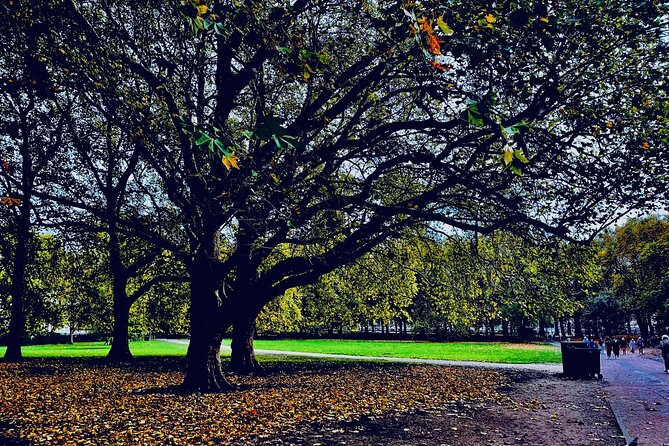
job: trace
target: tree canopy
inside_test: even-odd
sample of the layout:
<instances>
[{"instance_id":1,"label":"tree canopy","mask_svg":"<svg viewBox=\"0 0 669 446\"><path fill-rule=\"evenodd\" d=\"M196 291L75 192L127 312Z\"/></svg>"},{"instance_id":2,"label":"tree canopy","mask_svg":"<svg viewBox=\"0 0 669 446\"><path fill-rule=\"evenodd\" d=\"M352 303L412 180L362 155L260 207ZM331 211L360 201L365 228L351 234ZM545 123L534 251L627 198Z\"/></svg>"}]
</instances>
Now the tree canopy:
<instances>
[{"instance_id":1,"label":"tree canopy","mask_svg":"<svg viewBox=\"0 0 669 446\"><path fill-rule=\"evenodd\" d=\"M90 145L94 130L121 150L119 169L135 164L136 169L109 173L141 183L133 213L117 213L109 233L126 232L174 253L185 265L191 281L191 341L185 387L215 390L226 387L218 357L221 335L232 324L241 325L254 318L270 300L295 287L316 282L320 277L359 258L386 241L401 237L405 228L423 226L435 231L468 230L486 233L502 228L523 232L528 227L563 237L586 240L625 213L662 202L666 198L667 142L669 103L667 96L667 10L662 2L563 2L383 1L240 1L128 2L51 0L29 10L20 0L2 6L4 47L0 71L3 106L14 110L1 120L2 138L11 149L24 148L22 173L31 162L28 127L15 125L13 115L43 131L57 127L58 154L83 150L95 167L101 162ZM80 163L63 160L52 176L38 184L22 183L18 174L6 173L13 196L27 213L32 196L104 217L101 211L73 197L82 193L66 186L84 177ZM45 114L46 124L21 109L34 101ZM171 216L167 226L158 223L162 215Z\"/></svg>"}]
</instances>

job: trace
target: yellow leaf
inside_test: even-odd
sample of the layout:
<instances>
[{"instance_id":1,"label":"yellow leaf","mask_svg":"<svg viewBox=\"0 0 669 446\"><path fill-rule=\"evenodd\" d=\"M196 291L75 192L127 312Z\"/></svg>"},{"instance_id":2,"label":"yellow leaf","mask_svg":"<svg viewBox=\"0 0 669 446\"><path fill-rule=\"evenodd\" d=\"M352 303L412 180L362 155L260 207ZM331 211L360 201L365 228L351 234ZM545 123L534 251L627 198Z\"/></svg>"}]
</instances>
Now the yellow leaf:
<instances>
[{"instance_id":1,"label":"yellow leaf","mask_svg":"<svg viewBox=\"0 0 669 446\"><path fill-rule=\"evenodd\" d=\"M201 6L197 6L198 12L201 15L206 14L208 10L208 6L204 5L199 5Z\"/></svg>"},{"instance_id":2,"label":"yellow leaf","mask_svg":"<svg viewBox=\"0 0 669 446\"><path fill-rule=\"evenodd\" d=\"M443 33L447 36L454 34L454 32L446 23L441 16L436 19L437 24Z\"/></svg>"},{"instance_id":3,"label":"yellow leaf","mask_svg":"<svg viewBox=\"0 0 669 446\"><path fill-rule=\"evenodd\" d=\"M546 17L540 17L540 19L539 20L543 22L548 23L549 21L550 20Z\"/></svg>"},{"instance_id":4,"label":"yellow leaf","mask_svg":"<svg viewBox=\"0 0 669 446\"><path fill-rule=\"evenodd\" d=\"M485 18L488 23L495 23L496 21L496 17L490 13L486 15Z\"/></svg>"},{"instance_id":5,"label":"yellow leaf","mask_svg":"<svg viewBox=\"0 0 669 446\"><path fill-rule=\"evenodd\" d=\"M279 178L278 177L275 173L269 173L270 176L274 182L274 183L278 185L280 182Z\"/></svg>"},{"instance_id":6,"label":"yellow leaf","mask_svg":"<svg viewBox=\"0 0 669 446\"><path fill-rule=\"evenodd\" d=\"M232 167L233 167L239 170L238 162L238 158L234 155L232 154L222 158L223 163L228 169L228 170Z\"/></svg>"},{"instance_id":7,"label":"yellow leaf","mask_svg":"<svg viewBox=\"0 0 669 446\"><path fill-rule=\"evenodd\" d=\"M504 146L502 157L504 162L507 166L513 161L514 155L513 149L508 145L508 144Z\"/></svg>"}]
</instances>

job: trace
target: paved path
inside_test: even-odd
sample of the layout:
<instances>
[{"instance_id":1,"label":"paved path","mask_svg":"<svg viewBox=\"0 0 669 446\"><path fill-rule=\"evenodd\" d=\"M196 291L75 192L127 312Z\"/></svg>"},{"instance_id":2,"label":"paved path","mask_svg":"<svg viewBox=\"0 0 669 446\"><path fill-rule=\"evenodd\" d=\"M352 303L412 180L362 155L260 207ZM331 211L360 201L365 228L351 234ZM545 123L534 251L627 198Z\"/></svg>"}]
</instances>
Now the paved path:
<instances>
[{"instance_id":1,"label":"paved path","mask_svg":"<svg viewBox=\"0 0 669 446\"><path fill-rule=\"evenodd\" d=\"M664 373L663 364L658 360L649 359L649 355L628 354L621 355L619 360L607 359L605 355L602 356L602 373L604 377L604 389L615 415L628 442L635 437L639 438L638 442L639 446L669 446L669 375Z\"/></svg>"},{"instance_id":2,"label":"paved path","mask_svg":"<svg viewBox=\"0 0 669 446\"><path fill-rule=\"evenodd\" d=\"M536 364L509 364L468 361L437 360L429 359L364 356L358 356L350 355L287 351L254 349L256 354L267 355L278 355L341 359L367 361L381 361L399 363L426 364L431 365L454 366L460 366L486 368L509 369L534 370L539 371L557 373L562 373L562 368L561 364L550 364L546 363ZM177 339L157 339L161 341L188 345L189 340ZM230 351L230 346L222 345L220 350L225 351Z\"/></svg>"}]
</instances>

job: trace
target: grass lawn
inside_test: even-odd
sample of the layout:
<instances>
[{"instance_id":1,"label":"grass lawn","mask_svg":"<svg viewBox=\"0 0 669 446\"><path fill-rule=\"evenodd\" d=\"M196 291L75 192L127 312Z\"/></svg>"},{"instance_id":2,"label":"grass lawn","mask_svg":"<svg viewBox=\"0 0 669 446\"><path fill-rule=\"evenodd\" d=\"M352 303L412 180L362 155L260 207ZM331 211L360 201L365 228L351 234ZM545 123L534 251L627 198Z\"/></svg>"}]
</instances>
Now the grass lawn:
<instances>
[{"instance_id":1,"label":"grass lawn","mask_svg":"<svg viewBox=\"0 0 669 446\"><path fill-rule=\"evenodd\" d=\"M364 356L404 357L411 358L455 360L522 364L520 363L550 363L561 362L561 354L559 348L549 344L482 343L472 342L418 342L339 340L258 340L253 343L256 349L325 353Z\"/></svg>"},{"instance_id":2,"label":"grass lawn","mask_svg":"<svg viewBox=\"0 0 669 446\"><path fill-rule=\"evenodd\" d=\"M468 342L451 342L447 343L423 342L366 341L350 340L257 340L255 344L256 349L340 354L360 356L376 356L475 361L507 363L540 363L561 362L560 349L547 344L480 343ZM105 357L110 348L101 342L82 342L73 344L23 346L24 357ZM186 345L153 341L137 341L129 343L132 353L136 356L183 356L186 351ZM5 347L0 347L0 357L4 355ZM227 356L230 350L224 350L223 356ZM224 344L229 345L230 340L226 340Z\"/></svg>"},{"instance_id":3,"label":"grass lawn","mask_svg":"<svg viewBox=\"0 0 669 446\"><path fill-rule=\"evenodd\" d=\"M110 347L102 342L76 342L72 345L66 344L34 345L24 346L22 350L24 357L104 357L109 351ZM187 345L174 344L157 341L135 341L130 343L131 352L136 356L182 356L186 354ZM0 356L4 355L6 347L2 346L0 349Z\"/></svg>"}]
</instances>

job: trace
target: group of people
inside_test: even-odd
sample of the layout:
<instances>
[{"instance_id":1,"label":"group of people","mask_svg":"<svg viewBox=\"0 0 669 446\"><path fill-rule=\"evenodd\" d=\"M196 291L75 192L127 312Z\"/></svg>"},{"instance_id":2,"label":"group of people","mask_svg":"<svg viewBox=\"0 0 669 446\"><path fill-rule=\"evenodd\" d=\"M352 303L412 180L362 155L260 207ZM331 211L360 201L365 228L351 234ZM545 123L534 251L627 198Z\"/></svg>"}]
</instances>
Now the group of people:
<instances>
[{"instance_id":1,"label":"group of people","mask_svg":"<svg viewBox=\"0 0 669 446\"><path fill-rule=\"evenodd\" d=\"M630 353L635 353L637 350L639 354L643 355L646 342L643 337L640 336L636 338L632 337L628 340L625 336L621 337L608 337L599 340L599 346L595 345L594 348L600 348L604 347L608 358L610 359L613 355L614 359L618 359L621 353L626 356L628 348L629 348ZM593 347L592 342L590 347Z\"/></svg>"},{"instance_id":2,"label":"group of people","mask_svg":"<svg viewBox=\"0 0 669 446\"><path fill-rule=\"evenodd\" d=\"M669 335L664 334L659 342L649 342L640 336L636 338L632 337L628 340L625 336L600 338L596 340L592 339L584 338L584 342L588 343L591 348L597 348L606 352L607 357L617 359L622 355L626 355L628 348L631 354L637 352L642 355L644 354L644 348L649 346L658 345L664 363L665 373L669 373ZM655 339L650 341L656 341Z\"/></svg>"}]
</instances>

